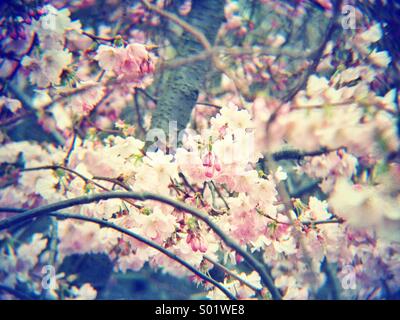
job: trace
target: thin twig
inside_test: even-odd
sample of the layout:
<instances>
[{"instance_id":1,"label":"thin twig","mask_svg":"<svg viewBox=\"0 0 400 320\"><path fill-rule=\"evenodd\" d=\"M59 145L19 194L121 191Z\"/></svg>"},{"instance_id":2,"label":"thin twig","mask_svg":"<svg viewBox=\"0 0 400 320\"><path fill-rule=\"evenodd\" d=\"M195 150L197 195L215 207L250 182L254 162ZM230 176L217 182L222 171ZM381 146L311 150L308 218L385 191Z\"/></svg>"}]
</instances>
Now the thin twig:
<instances>
[{"instance_id":1,"label":"thin twig","mask_svg":"<svg viewBox=\"0 0 400 320\"><path fill-rule=\"evenodd\" d=\"M275 161L286 160L300 160L305 158L306 157L312 157L319 156L333 152L337 151L343 148L344 147L340 147L338 148L331 149L323 148L319 150L318 150L306 152L303 152L299 150L284 150L273 153L272 156Z\"/></svg>"},{"instance_id":2,"label":"thin twig","mask_svg":"<svg viewBox=\"0 0 400 320\"><path fill-rule=\"evenodd\" d=\"M64 166L67 166L69 161L69 159L75 146L76 138L77 138L77 134L75 128L73 128L73 138L72 140L66 156L64 160Z\"/></svg>"},{"instance_id":3,"label":"thin twig","mask_svg":"<svg viewBox=\"0 0 400 320\"><path fill-rule=\"evenodd\" d=\"M302 233L295 226L295 221L291 214L293 207L290 196L283 181L280 181L276 186L279 195L281 199L284 206L286 215L291 223L294 227L294 235L300 246L303 252L304 261L309 268L311 273L315 276L315 280L317 279L313 272L312 265L313 267L312 260L309 254L306 246L303 240ZM266 157L269 170L273 172L277 170L277 164L273 158L271 154ZM314 283L311 283L311 288L315 293Z\"/></svg>"},{"instance_id":4,"label":"thin twig","mask_svg":"<svg viewBox=\"0 0 400 320\"><path fill-rule=\"evenodd\" d=\"M189 33L192 34L195 39L207 50L211 50L211 45L206 36L200 31L196 29L196 28L177 16L176 15L166 11L152 4L151 4L146 0L141 0L141 1L145 6L148 9L155 12L160 15L166 18L179 26L184 30Z\"/></svg>"},{"instance_id":5,"label":"thin twig","mask_svg":"<svg viewBox=\"0 0 400 320\"><path fill-rule=\"evenodd\" d=\"M338 0L334 6L333 15L329 22L326 33L325 34L320 45L316 51L310 56L311 64L307 69L302 79L283 99L284 102L287 102L293 99L300 89L301 90L305 86L308 80L309 76L313 74L316 70L319 64L324 52L326 47L334 32L337 24L337 21L341 13L341 7L343 0Z\"/></svg>"},{"instance_id":6,"label":"thin twig","mask_svg":"<svg viewBox=\"0 0 400 320\"><path fill-rule=\"evenodd\" d=\"M206 255L204 255L204 259L210 262L215 266L219 268L229 275L233 278L237 280L241 283L248 287L254 291L258 294L261 295L261 289L258 288L251 284L247 281L241 278L241 277L230 270L223 265L216 261L210 257Z\"/></svg>"},{"instance_id":7,"label":"thin twig","mask_svg":"<svg viewBox=\"0 0 400 320\"><path fill-rule=\"evenodd\" d=\"M132 191L132 188L128 185L121 181L117 178L111 178L100 176L95 176L94 175L93 180L101 180L110 182L116 184L114 185L118 185L124 189L128 191Z\"/></svg>"},{"instance_id":8,"label":"thin twig","mask_svg":"<svg viewBox=\"0 0 400 320\"><path fill-rule=\"evenodd\" d=\"M104 37L95 35L85 31L82 31L82 34L88 37L97 42L101 41L108 42L114 42L116 39L116 37ZM127 42L122 39L122 40L125 44Z\"/></svg>"},{"instance_id":9,"label":"thin twig","mask_svg":"<svg viewBox=\"0 0 400 320\"><path fill-rule=\"evenodd\" d=\"M136 91L143 94L145 96L151 100L155 103L157 103L158 99L159 98L154 97L145 90L141 88L135 88L135 92Z\"/></svg>"},{"instance_id":10,"label":"thin twig","mask_svg":"<svg viewBox=\"0 0 400 320\"><path fill-rule=\"evenodd\" d=\"M145 135L146 133L146 131L143 125L143 119L140 108L138 97L137 93L135 91L134 98L134 104L136 113L137 121L138 126L142 134Z\"/></svg>"},{"instance_id":11,"label":"thin twig","mask_svg":"<svg viewBox=\"0 0 400 320\"><path fill-rule=\"evenodd\" d=\"M196 102L197 105L201 105L213 107L218 109L222 109L222 106L217 105L212 103L202 102Z\"/></svg>"},{"instance_id":12,"label":"thin twig","mask_svg":"<svg viewBox=\"0 0 400 320\"><path fill-rule=\"evenodd\" d=\"M220 191L216 186L214 182L214 181L211 180L211 183L215 190L217 194L224 203L225 207L229 210L230 210L230 208L227 202Z\"/></svg>"},{"instance_id":13,"label":"thin twig","mask_svg":"<svg viewBox=\"0 0 400 320\"><path fill-rule=\"evenodd\" d=\"M22 171L30 171L47 170L51 170L55 171L60 169L73 174L77 176L82 179L85 183L91 183L96 186L105 191L111 191L111 190L98 183L92 179L88 178L74 170L64 166L58 165L49 165L45 166L34 167L26 168L19 169ZM122 200L127 202L133 206L139 209L140 209L140 207L129 199L122 199ZM110 182L117 184L121 186L125 189L129 191L131 190L129 188L128 190L126 185L119 184L114 181L114 180L111 181L107 180ZM106 180L105 177L100 177L102 178L97 177L97 180Z\"/></svg>"}]
</instances>

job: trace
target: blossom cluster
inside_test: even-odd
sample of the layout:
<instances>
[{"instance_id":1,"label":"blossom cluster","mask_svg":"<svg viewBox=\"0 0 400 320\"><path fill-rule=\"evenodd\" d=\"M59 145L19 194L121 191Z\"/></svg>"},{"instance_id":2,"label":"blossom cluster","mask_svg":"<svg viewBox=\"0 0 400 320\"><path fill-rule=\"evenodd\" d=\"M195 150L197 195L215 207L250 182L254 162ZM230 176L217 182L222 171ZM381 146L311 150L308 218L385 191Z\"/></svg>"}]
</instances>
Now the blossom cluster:
<instances>
[{"instance_id":1,"label":"blossom cluster","mask_svg":"<svg viewBox=\"0 0 400 320\"><path fill-rule=\"evenodd\" d=\"M354 242L353 238L363 238L357 218L366 223L365 215L371 215L375 224L383 204L387 209L383 218L398 220L398 203L389 203L382 195L374 195L374 201L369 191L351 187L346 179L351 173L331 168L345 165L346 158L333 153L332 164L323 159L318 160L329 170L336 170L343 180L337 180L330 202L336 216L347 220L348 224L330 223L312 226L312 222L330 221L334 216L328 208L328 203L311 196L308 203L295 203L296 212L292 211L289 218L280 204L276 186L282 175L261 175L253 166L262 156L244 153L252 125L250 112L231 106L222 109L218 115L211 119L210 130L193 137L173 155L156 152L142 153L144 142L131 137L108 136L106 140L77 141L68 161L68 165L76 174L55 170L51 172L41 171L20 171L17 183L2 190L1 197L3 205L29 207L76 197L81 195L102 192L101 188L112 189L113 182L102 181L100 177L117 178L133 191L152 191L162 195L178 198L209 213L212 218L229 235L250 251L262 251L266 262L273 265L272 272L276 279L276 283L285 293L285 298L306 298L310 293L305 287L310 271L304 260L305 252L312 252L312 272L318 273L323 259L344 266L356 261L369 251L368 262L373 265L380 256L381 250L388 250L390 241L385 238L368 242ZM194 219L189 215L170 206L151 201L140 202L115 199L80 206L67 210L90 217L105 219L145 237L167 248L201 270L208 270L213 266L204 259L205 255L218 259L219 252L225 252L225 261L235 265L242 259L223 245L220 238L210 231L207 225ZM66 220L58 222L59 259L75 253L106 253L116 262L115 271L140 270L147 261L155 268L159 268L176 276L186 276L191 274L186 269L171 259L139 242L117 232L86 222ZM55 165L63 162L66 155L66 149L44 148L38 145L30 146L23 142L6 144L3 148L1 162L14 163L19 154L23 154L26 169L45 164ZM377 275L361 269L359 277L367 278L361 291L366 291L374 285ZM254 291L244 288L239 290L241 299L254 296ZM184 176L194 190L200 190L205 183L206 189L195 193L190 190L180 178L179 173ZM304 238L304 252L294 234L298 227ZM31 267L37 263L34 253L43 251L43 246L32 251ZM396 261L390 258L385 263L397 273ZM398 277L388 279L388 285L396 288ZM209 295L214 298L221 295L214 290ZM238 284L229 283L228 287L234 291ZM235 149L240 151L240 156L231 157ZM325 279L320 277L316 282L321 286ZM214 171L210 175L210 166L214 166ZM215 159L220 159L217 168ZM355 194L349 198L349 191ZM261 286L259 279L255 286ZM11 269L5 269L7 275Z\"/></svg>"}]
</instances>

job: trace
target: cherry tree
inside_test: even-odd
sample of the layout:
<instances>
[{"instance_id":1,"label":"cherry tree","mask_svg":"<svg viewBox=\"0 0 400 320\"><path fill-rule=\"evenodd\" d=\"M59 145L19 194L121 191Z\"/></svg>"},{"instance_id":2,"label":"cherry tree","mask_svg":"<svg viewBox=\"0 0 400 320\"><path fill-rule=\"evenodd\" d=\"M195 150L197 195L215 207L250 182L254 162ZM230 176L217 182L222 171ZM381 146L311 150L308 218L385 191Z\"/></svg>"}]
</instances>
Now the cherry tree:
<instances>
[{"instance_id":1,"label":"cherry tree","mask_svg":"<svg viewBox=\"0 0 400 320\"><path fill-rule=\"evenodd\" d=\"M111 276L148 269L188 280L186 284L200 289L202 299L389 299L399 297L400 277L400 187L399 47L398 40L400 7L395 1L275 0L233 1L190 0L124 1L120 0L42 1L17 0L1 2L0 37L0 256L0 298L23 299L93 299L100 297ZM68 262L91 258L89 269L103 273L102 258L110 268L101 287L94 281L76 281L86 270L68 270Z\"/></svg>"}]
</instances>

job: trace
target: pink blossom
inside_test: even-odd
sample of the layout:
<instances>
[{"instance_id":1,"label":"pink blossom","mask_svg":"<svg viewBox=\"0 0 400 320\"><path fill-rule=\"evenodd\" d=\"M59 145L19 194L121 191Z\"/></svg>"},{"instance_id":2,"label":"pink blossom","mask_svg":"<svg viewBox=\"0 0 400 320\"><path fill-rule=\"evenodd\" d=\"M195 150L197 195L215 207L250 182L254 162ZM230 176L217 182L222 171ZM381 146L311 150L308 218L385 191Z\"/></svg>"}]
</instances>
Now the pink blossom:
<instances>
[{"instance_id":1,"label":"pink blossom","mask_svg":"<svg viewBox=\"0 0 400 320\"><path fill-rule=\"evenodd\" d=\"M114 72L118 79L128 82L140 83L145 76L154 72L154 64L150 55L145 46L136 42L125 47L114 47L103 45L99 47L97 54L95 58L99 63L100 66L105 70Z\"/></svg>"}]
</instances>

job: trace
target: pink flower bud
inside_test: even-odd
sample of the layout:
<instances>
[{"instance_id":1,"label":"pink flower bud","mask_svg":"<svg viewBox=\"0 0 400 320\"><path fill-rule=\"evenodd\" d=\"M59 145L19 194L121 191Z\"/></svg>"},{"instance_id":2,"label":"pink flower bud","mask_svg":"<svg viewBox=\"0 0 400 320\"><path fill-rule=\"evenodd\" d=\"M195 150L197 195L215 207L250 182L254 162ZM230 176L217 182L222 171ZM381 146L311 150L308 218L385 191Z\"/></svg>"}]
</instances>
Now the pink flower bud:
<instances>
[{"instance_id":1,"label":"pink flower bud","mask_svg":"<svg viewBox=\"0 0 400 320\"><path fill-rule=\"evenodd\" d=\"M191 244L191 247L194 252L198 251L199 247L200 247L200 243L198 239L199 238L194 237L190 244Z\"/></svg>"},{"instance_id":2,"label":"pink flower bud","mask_svg":"<svg viewBox=\"0 0 400 320\"><path fill-rule=\"evenodd\" d=\"M214 168L212 167L207 166L206 168L205 175L208 178L212 178L214 173Z\"/></svg>"},{"instance_id":3,"label":"pink flower bud","mask_svg":"<svg viewBox=\"0 0 400 320\"><path fill-rule=\"evenodd\" d=\"M215 170L219 172L220 170L221 172L221 166L218 158L215 154L214 162L214 166Z\"/></svg>"},{"instance_id":4,"label":"pink flower bud","mask_svg":"<svg viewBox=\"0 0 400 320\"><path fill-rule=\"evenodd\" d=\"M199 251L203 253L205 253L207 251L207 247L205 243L201 238L199 241Z\"/></svg>"},{"instance_id":5,"label":"pink flower bud","mask_svg":"<svg viewBox=\"0 0 400 320\"><path fill-rule=\"evenodd\" d=\"M247 32L247 28L242 26L238 31L237 34L239 37L245 36Z\"/></svg>"},{"instance_id":6,"label":"pink flower bud","mask_svg":"<svg viewBox=\"0 0 400 320\"><path fill-rule=\"evenodd\" d=\"M237 252L235 256L236 262L237 264L238 262L238 264L242 262L244 260L242 256L240 256Z\"/></svg>"},{"instance_id":7,"label":"pink flower bud","mask_svg":"<svg viewBox=\"0 0 400 320\"><path fill-rule=\"evenodd\" d=\"M29 16L27 16L24 20L25 23L29 25L32 23L32 18Z\"/></svg>"},{"instance_id":8,"label":"pink flower bud","mask_svg":"<svg viewBox=\"0 0 400 320\"><path fill-rule=\"evenodd\" d=\"M42 15L47 13L48 12L47 9L43 8L39 8L37 11L37 14Z\"/></svg>"},{"instance_id":9,"label":"pink flower bud","mask_svg":"<svg viewBox=\"0 0 400 320\"><path fill-rule=\"evenodd\" d=\"M241 18L238 16L234 16L230 19L229 19L226 25L226 28L229 30L231 30L239 28L242 24Z\"/></svg>"},{"instance_id":10,"label":"pink flower bud","mask_svg":"<svg viewBox=\"0 0 400 320\"><path fill-rule=\"evenodd\" d=\"M10 33L9 34L12 39L15 40L18 38L18 35L15 29L12 29Z\"/></svg>"},{"instance_id":11,"label":"pink flower bud","mask_svg":"<svg viewBox=\"0 0 400 320\"><path fill-rule=\"evenodd\" d=\"M17 33L18 37L21 39L25 40L26 38L26 33L24 29L19 29Z\"/></svg>"},{"instance_id":12,"label":"pink flower bud","mask_svg":"<svg viewBox=\"0 0 400 320\"><path fill-rule=\"evenodd\" d=\"M82 106L83 112L88 114L89 113L92 111L94 106L89 104L85 102L83 102Z\"/></svg>"},{"instance_id":13,"label":"pink flower bud","mask_svg":"<svg viewBox=\"0 0 400 320\"><path fill-rule=\"evenodd\" d=\"M208 167L212 167L212 153L210 152L209 151L203 159L203 166Z\"/></svg>"},{"instance_id":14,"label":"pink flower bud","mask_svg":"<svg viewBox=\"0 0 400 320\"><path fill-rule=\"evenodd\" d=\"M194 237L193 233L189 232L187 235L186 239L186 243L189 244L192 240Z\"/></svg>"}]
</instances>

